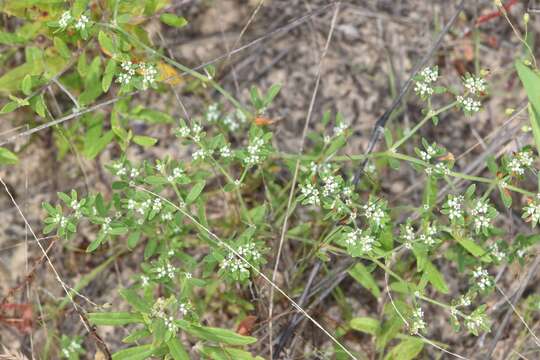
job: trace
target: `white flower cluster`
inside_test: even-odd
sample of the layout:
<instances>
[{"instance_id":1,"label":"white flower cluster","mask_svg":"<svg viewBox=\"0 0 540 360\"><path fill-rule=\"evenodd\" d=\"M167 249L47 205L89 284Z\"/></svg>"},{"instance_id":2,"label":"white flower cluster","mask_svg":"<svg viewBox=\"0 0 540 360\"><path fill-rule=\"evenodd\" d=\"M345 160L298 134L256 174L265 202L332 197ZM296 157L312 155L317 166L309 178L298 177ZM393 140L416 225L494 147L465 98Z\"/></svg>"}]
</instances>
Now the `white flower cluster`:
<instances>
[{"instance_id":1,"label":"white flower cluster","mask_svg":"<svg viewBox=\"0 0 540 360\"><path fill-rule=\"evenodd\" d=\"M68 346L62 349L62 353L66 358L71 359L73 356L78 357L77 354L79 354L80 350L82 349L80 344L76 341L73 339L69 344Z\"/></svg>"},{"instance_id":2,"label":"white flower cluster","mask_svg":"<svg viewBox=\"0 0 540 360\"><path fill-rule=\"evenodd\" d=\"M486 82L483 78L479 77L469 76L464 79L463 84L466 89L472 94L477 94L477 95L485 92L487 86Z\"/></svg>"},{"instance_id":3,"label":"white flower cluster","mask_svg":"<svg viewBox=\"0 0 540 360\"><path fill-rule=\"evenodd\" d=\"M221 113L220 115L219 105L218 103L214 103L210 105L209 105L207 109L206 116L206 120L211 123L217 121L220 117Z\"/></svg>"},{"instance_id":4,"label":"white flower cluster","mask_svg":"<svg viewBox=\"0 0 540 360\"><path fill-rule=\"evenodd\" d=\"M58 20L59 25L61 28L65 28L70 24L72 20L72 16L70 12L71 11L65 11L62 15L59 21Z\"/></svg>"},{"instance_id":5,"label":"white flower cluster","mask_svg":"<svg viewBox=\"0 0 540 360\"><path fill-rule=\"evenodd\" d=\"M463 215L462 204L463 206L464 197L461 195L453 196L455 195L449 195L447 200L446 205L448 208L448 216L450 220L460 219Z\"/></svg>"},{"instance_id":6,"label":"white flower cluster","mask_svg":"<svg viewBox=\"0 0 540 360\"><path fill-rule=\"evenodd\" d=\"M177 271L177 269L169 263L166 263L166 264L158 266L155 270L156 274L159 279L168 277L169 279L173 279Z\"/></svg>"},{"instance_id":7,"label":"white flower cluster","mask_svg":"<svg viewBox=\"0 0 540 360\"><path fill-rule=\"evenodd\" d=\"M477 231L489 228L491 226L490 221L491 221L488 215L488 211L489 207L487 202L483 200L478 200L475 206L471 209L470 213L474 218L473 222L475 230Z\"/></svg>"},{"instance_id":8,"label":"white flower cluster","mask_svg":"<svg viewBox=\"0 0 540 360\"><path fill-rule=\"evenodd\" d=\"M435 236L437 233L437 227L433 225L429 225L426 229L425 233L419 235L419 241L423 243L428 246L433 246L436 242Z\"/></svg>"},{"instance_id":9,"label":"white flower cluster","mask_svg":"<svg viewBox=\"0 0 540 360\"><path fill-rule=\"evenodd\" d=\"M349 248L358 248L363 253L368 253L372 251L375 243L375 238L372 236L359 229L355 229L355 230L347 234L345 242Z\"/></svg>"},{"instance_id":10,"label":"white flower cluster","mask_svg":"<svg viewBox=\"0 0 540 360\"><path fill-rule=\"evenodd\" d=\"M257 164L261 162L263 158L261 152L262 148L264 144L264 140L261 138L256 138L251 141L247 148L248 156L244 159L244 163L248 166L252 166Z\"/></svg>"},{"instance_id":11,"label":"white flower cluster","mask_svg":"<svg viewBox=\"0 0 540 360\"><path fill-rule=\"evenodd\" d=\"M521 151L510 160L507 166L510 171L518 175L523 175L526 169L531 167L534 161L533 157L529 151Z\"/></svg>"},{"instance_id":12,"label":"white flower cluster","mask_svg":"<svg viewBox=\"0 0 540 360\"><path fill-rule=\"evenodd\" d=\"M540 222L540 193L536 195L536 200L532 201L531 200L525 208L524 206L522 217L528 221L531 222L532 227L536 226L536 224Z\"/></svg>"},{"instance_id":13,"label":"white flower cluster","mask_svg":"<svg viewBox=\"0 0 540 360\"><path fill-rule=\"evenodd\" d=\"M383 209L382 204L377 199L373 201L369 201L368 204L363 205L364 215L368 220L369 222L374 224L377 228L383 226L383 221L386 215Z\"/></svg>"},{"instance_id":14,"label":"white flower cluster","mask_svg":"<svg viewBox=\"0 0 540 360\"><path fill-rule=\"evenodd\" d=\"M135 64L130 61L123 61L121 64L121 68L123 72L117 76L117 82L123 85L130 85L133 79L137 74L138 71L142 76L142 85L143 89L146 89L153 84L156 80L158 72L156 68L153 64L145 63L144 62L137 64Z\"/></svg>"},{"instance_id":15,"label":"white flower cluster","mask_svg":"<svg viewBox=\"0 0 540 360\"><path fill-rule=\"evenodd\" d=\"M471 97L465 97L460 95L456 97L456 99L459 105L463 110L466 114L473 114L479 112L481 108L481 102Z\"/></svg>"},{"instance_id":16,"label":"white flower cluster","mask_svg":"<svg viewBox=\"0 0 540 360\"><path fill-rule=\"evenodd\" d=\"M170 304L172 299L166 300L160 296L156 301L152 307L150 315L155 318L159 318L163 320L168 331L174 334L178 331L178 326L175 321L175 317L167 313L166 307ZM178 303L178 312L181 318L188 314L189 307L189 303ZM176 299L171 303L176 305Z\"/></svg>"},{"instance_id":17,"label":"white flower cluster","mask_svg":"<svg viewBox=\"0 0 540 360\"><path fill-rule=\"evenodd\" d=\"M433 83L437 81L438 77L438 70L436 67L432 68L427 67L419 73L421 80L417 81L415 85L414 90L421 98L425 99L431 96L434 92Z\"/></svg>"},{"instance_id":18,"label":"white flower cluster","mask_svg":"<svg viewBox=\"0 0 540 360\"><path fill-rule=\"evenodd\" d=\"M439 162L434 166L429 166L425 168L425 171L428 176L431 176L432 174L443 175L449 175L450 173L450 169L447 164L443 162Z\"/></svg>"},{"instance_id":19,"label":"white flower cluster","mask_svg":"<svg viewBox=\"0 0 540 360\"><path fill-rule=\"evenodd\" d=\"M139 66L140 71L142 75L143 90L144 89L146 89L156 81L156 79L158 72L155 66L151 64L145 63L141 63Z\"/></svg>"},{"instance_id":20,"label":"white flower cluster","mask_svg":"<svg viewBox=\"0 0 540 360\"><path fill-rule=\"evenodd\" d=\"M423 310L419 307L413 311L411 322L409 326L410 326L410 330L411 334L415 335L418 334L426 329L426 324L424 320L424 314Z\"/></svg>"},{"instance_id":21,"label":"white flower cluster","mask_svg":"<svg viewBox=\"0 0 540 360\"><path fill-rule=\"evenodd\" d=\"M320 205L319 191L316 187L309 183L308 184L302 185L300 187L302 196L305 198L305 202L308 204L317 206Z\"/></svg>"},{"instance_id":22,"label":"white flower cluster","mask_svg":"<svg viewBox=\"0 0 540 360\"><path fill-rule=\"evenodd\" d=\"M173 182L185 175L185 173L183 169L179 167L175 167L177 168L174 168L172 174L167 176L167 181L169 182Z\"/></svg>"},{"instance_id":23,"label":"white flower cluster","mask_svg":"<svg viewBox=\"0 0 540 360\"><path fill-rule=\"evenodd\" d=\"M125 61L121 63L121 69L124 71L117 76L117 82L123 85L129 85L133 77L136 73L136 66L130 61Z\"/></svg>"},{"instance_id":24,"label":"white flower cluster","mask_svg":"<svg viewBox=\"0 0 540 360\"><path fill-rule=\"evenodd\" d=\"M505 259L506 255L506 253L502 250L499 247L497 243L493 243L489 248L490 254L499 262L503 261Z\"/></svg>"},{"instance_id":25,"label":"white flower cluster","mask_svg":"<svg viewBox=\"0 0 540 360\"><path fill-rule=\"evenodd\" d=\"M473 314L469 316L468 316L465 321L465 325L468 331L475 335L479 334L482 330L486 328L487 324L487 320L483 314Z\"/></svg>"},{"instance_id":26,"label":"white flower cluster","mask_svg":"<svg viewBox=\"0 0 540 360\"><path fill-rule=\"evenodd\" d=\"M110 227L111 222L111 218L109 217L105 217L107 218L104 218L102 226L102 232L106 234L111 230L111 225Z\"/></svg>"},{"instance_id":27,"label":"white flower cluster","mask_svg":"<svg viewBox=\"0 0 540 360\"><path fill-rule=\"evenodd\" d=\"M220 150L220 156L225 159L229 158L233 155L231 149L229 145L224 145Z\"/></svg>"},{"instance_id":28,"label":"white flower cluster","mask_svg":"<svg viewBox=\"0 0 540 360\"><path fill-rule=\"evenodd\" d=\"M59 20L58 21L58 26L63 30L64 30L69 26L73 24L74 24L75 29L79 31L86 29L90 21L89 17L85 14L81 14L77 19L74 19L70 11L65 11L61 16Z\"/></svg>"},{"instance_id":29,"label":"white flower cluster","mask_svg":"<svg viewBox=\"0 0 540 360\"><path fill-rule=\"evenodd\" d=\"M231 252L228 255L221 263L221 269L231 273L240 275L244 274L245 275L249 273L249 265L242 259L249 261L253 261L255 262L261 259L261 254L256 248L255 243L251 243L244 245L240 246L236 251L243 259Z\"/></svg>"},{"instance_id":30,"label":"white flower cluster","mask_svg":"<svg viewBox=\"0 0 540 360\"><path fill-rule=\"evenodd\" d=\"M406 224L402 229L400 234L406 248L408 249L412 249L412 245L415 240L416 236L414 229L410 224Z\"/></svg>"},{"instance_id":31,"label":"white flower cluster","mask_svg":"<svg viewBox=\"0 0 540 360\"><path fill-rule=\"evenodd\" d=\"M192 155L192 157L194 161L199 160L204 160L207 156L208 155L206 151L203 149L197 149Z\"/></svg>"},{"instance_id":32,"label":"white flower cluster","mask_svg":"<svg viewBox=\"0 0 540 360\"><path fill-rule=\"evenodd\" d=\"M436 155L437 151L435 147L431 145L427 146L427 147L425 151L424 150L420 150L420 155L422 160L428 162Z\"/></svg>"},{"instance_id":33,"label":"white flower cluster","mask_svg":"<svg viewBox=\"0 0 540 360\"><path fill-rule=\"evenodd\" d=\"M86 15L82 14L77 20L75 24L75 28L80 31L85 29L88 23L89 23L89 19Z\"/></svg>"},{"instance_id":34,"label":"white flower cluster","mask_svg":"<svg viewBox=\"0 0 540 360\"><path fill-rule=\"evenodd\" d=\"M342 135L348 127L348 124L342 121L333 128L334 136L336 137Z\"/></svg>"},{"instance_id":35,"label":"white flower cluster","mask_svg":"<svg viewBox=\"0 0 540 360\"><path fill-rule=\"evenodd\" d=\"M482 291L487 289L493 285L492 281L487 270L484 269L480 267L477 267L473 272L473 277L475 281L475 283L479 288Z\"/></svg>"},{"instance_id":36,"label":"white flower cluster","mask_svg":"<svg viewBox=\"0 0 540 360\"><path fill-rule=\"evenodd\" d=\"M325 197L332 197L337 194L337 193L339 189L339 181L338 177L329 174L325 176L324 176L323 180L324 186L323 184L322 195Z\"/></svg>"}]
</instances>

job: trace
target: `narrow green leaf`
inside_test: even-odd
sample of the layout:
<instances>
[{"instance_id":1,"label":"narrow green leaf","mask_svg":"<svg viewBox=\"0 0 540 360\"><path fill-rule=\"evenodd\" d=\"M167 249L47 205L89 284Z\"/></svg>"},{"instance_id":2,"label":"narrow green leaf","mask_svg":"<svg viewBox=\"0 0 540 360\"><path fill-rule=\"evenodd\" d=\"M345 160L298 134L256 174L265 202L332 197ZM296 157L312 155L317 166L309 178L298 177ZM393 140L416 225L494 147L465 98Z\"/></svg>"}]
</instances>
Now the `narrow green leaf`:
<instances>
[{"instance_id":1,"label":"narrow green leaf","mask_svg":"<svg viewBox=\"0 0 540 360\"><path fill-rule=\"evenodd\" d=\"M386 355L385 360L411 360L416 358L419 353L423 350L424 344L422 340L416 339L408 339L410 340L405 340L401 342L396 346Z\"/></svg>"},{"instance_id":2,"label":"narrow green leaf","mask_svg":"<svg viewBox=\"0 0 540 360\"><path fill-rule=\"evenodd\" d=\"M98 326L103 325L107 325L114 326L131 324L144 322L143 318L139 315L126 312L102 312L100 313L88 313L88 318L91 323Z\"/></svg>"},{"instance_id":3,"label":"narrow green leaf","mask_svg":"<svg viewBox=\"0 0 540 360\"><path fill-rule=\"evenodd\" d=\"M189 354L187 352L184 347L181 343L177 338L173 338L167 341L167 346L170 352L170 354L173 358L175 360L190 360Z\"/></svg>"},{"instance_id":4,"label":"narrow green leaf","mask_svg":"<svg viewBox=\"0 0 540 360\"><path fill-rule=\"evenodd\" d=\"M170 26L172 26L178 28L182 27L188 24L188 22L184 17L180 17L174 14L168 13L164 13L160 16L160 20L164 23Z\"/></svg>"},{"instance_id":5,"label":"narrow green leaf","mask_svg":"<svg viewBox=\"0 0 540 360\"><path fill-rule=\"evenodd\" d=\"M193 325L185 328L185 331L198 338L225 344L234 345L247 345L253 343L257 341L257 339L253 337L239 335L233 331L226 329Z\"/></svg>"},{"instance_id":6,"label":"narrow green leaf","mask_svg":"<svg viewBox=\"0 0 540 360\"><path fill-rule=\"evenodd\" d=\"M428 261L425 265L424 272L429 282L439 291L445 294L449 294L449 290L443 276L438 270L432 263Z\"/></svg>"},{"instance_id":7,"label":"narrow green leaf","mask_svg":"<svg viewBox=\"0 0 540 360\"><path fill-rule=\"evenodd\" d=\"M112 355L112 360L143 360L147 359L151 357L154 351L152 343L151 344L143 345L132 347L118 351Z\"/></svg>"},{"instance_id":8,"label":"narrow green leaf","mask_svg":"<svg viewBox=\"0 0 540 360\"><path fill-rule=\"evenodd\" d=\"M540 75L522 63L522 61L518 60L515 63L516 70L527 94L529 101L533 108L529 110L529 116L537 149L540 153Z\"/></svg>"},{"instance_id":9,"label":"narrow green leaf","mask_svg":"<svg viewBox=\"0 0 540 360\"><path fill-rule=\"evenodd\" d=\"M368 290L377 298L380 296L380 290L375 280L371 274L363 264L357 263L353 268L348 271L349 275L350 275L359 283Z\"/></svg>"},{"instance_id":10,"label":"narrow green leaf","mask_svg":"<svg viewBox=\"0 0 540 360\"><path fill-rule=\"evenodd\" d=\"M54 37L53 41L55 49L56 49L61 56L67 59L71 58L71 52L68 47L66 43L60 38L58 37Z\"/></svg>"},{"instance_id":11,"label":"narrow green leaf","mask_svg":"<svg viewBox=\"0 0 540 360\"><path fill-rule=\"evenodd\" d=\"M350 326L352 329L373 335L376 335L380 327L380 322L376 319L368 317L357 317L350 320Z\"/></svg>"},{"instance_id":12,"label":"narrow green leaf","mask_svg":"<svg viewBox=\"0 0 540 360\"><path fill-rule=\"evenodd\" d=\"M23 94L27 96L31 94L32 86L32 81L31 76L30 74L26 74L21 83L21 90L23 93Z\"/></svg>"},{"instance_id":13,"label":"narrow green leaf","mask_svg":"<svg viewBox=\"0 0 540 360\"><path fill-rule=\"evenodd\" d=\"M100 31L98 35L98 41L102 49L107 55L111 56L115 54L116 52L115 47L112 40L106 32Z\"/></svg>"},{"instance_id":14,"label":"narrow green leaf","mask_svg":"<svg viewBox=\"0 0 540 360\"><path fill-rule=\"evenodd\" d=\"M16 154L5 148L1 147L0 148L0 165L11 165L16 164L19 160Z\"/></svg>"},{"instance_id":15,"label":"narrow green leaf","mask_svg":"<svg viewBox=\"0 0 540 360\"><path fill-rule=\"evenodd\" d=\"M21 106L18 102L14 101L13 101L6 103L0 110L0 114L10 113L11 112L15 110Z\"/></svg>"},{"instance_id":16,"label":"narrow green leaf","mask_svg":"<svg viewBox=\"0 0 540 360\"><path fill-rule=\"evenodd\" d=\"M199 196L204 188L206 184L204 180L198 182L192 187L185 200L186 204L190 204L194 202Z\"/></svg>"},{"instance_id":17,"label":"narrow green leaf","mask_svg":"<svg viewBox=\"0 0 540 360\"><path fill-rule=\"evenodd\" d=\"M156 144L157 143L157 139L153 138L154 137L139 135L135 135L132 140L137 144L146 148L150 147Z\"/></svg>"}]
</instances>

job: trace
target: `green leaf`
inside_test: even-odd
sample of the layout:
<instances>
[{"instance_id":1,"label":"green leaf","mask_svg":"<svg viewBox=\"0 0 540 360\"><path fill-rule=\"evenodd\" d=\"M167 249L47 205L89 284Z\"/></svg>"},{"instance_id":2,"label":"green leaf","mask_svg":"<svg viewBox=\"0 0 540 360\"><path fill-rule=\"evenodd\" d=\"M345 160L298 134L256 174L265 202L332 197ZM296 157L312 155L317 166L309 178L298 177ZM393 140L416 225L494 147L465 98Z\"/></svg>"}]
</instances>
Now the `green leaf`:
<instances>
[{"instance_id":1,"label":"green leaf","mask_svg":"<svg viewBox=\"0 0 540 360\"><path fill-rule=\"evenodd\" d=\"M151 307L151 305L149 304L134 291L135 290L129 289L121 289L120 294L124 300L130 304L133 308L139 312L144 313L146 313L150 311Z\"/></svg>"},{"instance_id":2,"label":"green leaf","mask_svg":"<svg viewBox=\"0 0 540 360\"><path fill-rule=\"evenodd\" d=\"M396 346L386 355L385 360L411 360L416 358L419 353L423 350L424 344L422 340L416 339L409 339L401 342Z\"/></svg>"},{"instance_id":3,"label":"green leaf","mask_svg":"<svg viewBox=\"0 0 540 360\"><path fill-rule=\"evenodd\" d=\"M23 93L23 94L27 96L31 94L32 86L32 82L31 75L29 74L27 74L23 79L21 83L21 90Z\"/></svg>"},{"instance_id":4,"label":"green leaf","mask_svg":"<svg viewBox=\"0 0 540 360\"><path fill-rule=\"evenodd\" d=\"M158 140L152 137L148 136L139 135L135 135L132 140L137 144L146 148L150 147L156 144Z\"/></svg>"},{"instance_id":5,"label":"green leaf","mask_svg":"<svg viewBox=\"0 0 540 360\"><path fill-rule=\"evenodd\" d=\"M438 270L432 263L428 261L425 265L424 269L424 273L430 283L439 291L445 294L449 294L449 290L447 285L442 274Z\"/></svg>"},{"instance_id":6,"label":"green leaf","mask_svg":"<svg viewBox=\"0 0 540 360\"><path fill-rule=\"evenodd\" d=\"M11 165L16 164L19 160L16 154L5 148L1 147L0 148L0 165Z\"/></svg>"},{"instance_id":7,"label":"green leaf","mask_svg":"<svg viewBox=\"0 0 540 360\"><path fill-rule=\"evenodd\" d=\"M246 345L251 344L257 341L257 339L253 337L245 336L240 335L233 331L226 329L193 325L185 328L185 331L198 338L225 344L232 345Z\"/></svg>"},{"instance_id":8,"label":"green leaf","mask_svg":"<svg viewBox=\"0 0 540 360\"><path fill-rule=\"evenodd\" d=\"M170 26L172 26L178 28L182 27L188 24L188 22L184 17L180 17L174 14L168 13L164 13L160 16L160 20L164 23Z\"/></svg>"},{"instance_id":9,"label":"green leaf","mask_svg":"<svg viewBox=\"0 0 540 360\"><path fill-rule=\"evenodd\" d=\"M140 323L144 323L144 319L140 315L126 312L102 312L100 313L88 313L88 318L91 323L98 326L102 325L117 326L131 324Z\"/></svg>"},{"instance_id":10,"label":"green leaf","mask_svg":"<svg viewBox=\"0 0 540 360\"><path fill-rule=\"evenodd\" d=\"M265 106L268 106L278 94L280 92L281 86L280 84L275 84L271 86L265 98Z\"/></svg>"},{"instance_id":11,"label":"green leaf","mask_svg":"<svg viewBox=\"0 0 540 360\"><path fill-rule=\"evenodd\" d=\"M509 191L508 191L504 188L500 186L499 187L499 192L504 205L506 208L510 208L513 202L512 197Z\"/></svg>"},{"instance_id":12,"label":"green leaf","mask_svg":"<svg viewBox=\"0 0 540 360\"><path fill-rule=\"evenodd\" d=\"M102 79L102 88L103 92L107 92L109 89L112 83L113 78L115 74L116 68L116 63L114 60L110 59L107 64L106 67L104 75Z\"/></svg>"},{"instance_id":13,"label":"green leaf","mask_svg":"<svg viewBox=\"0 0 540 360\"><path fill-rule=\"evenodd\" d=\"M199 196L207 183L203 180L198 182L191 188L191 189L186 198L185 203L189 205L190 204L194 202Z\"/></svg>"},{"instance_id":14,"label":"green leaf","mask_svg":"<svg viewBox=\"0 0 540 360\"><path fill-rule=\"evenodd\" d=\"M121 350L113 354L112 357L113 360L143 360L147 359L151 357L154 351L153 344L148 344L146 345L142 345Z\"/></svg>"},{"instance_id":15,"label":"green leaf","mask_svg":"<svg viewBox=\"0 0 540 360\"><path fill-rule=\"evenodd\" d=\"M471 254L475 257L485 262L491 262L491 258L483 248L475 243L474 241L468 238L462 238L459 236L454 235L456 234L452 234L455 240L464 248Z\"/></svg>"},{"instance_id":16,"label":"green leaf","mask_svg":"<svg viewBox=\"0 0 540 360\"><path fill-rule=\"evenodd\" d=\"M92 241L88 246L86 250L87 253L95 251L101 244L105 238L105 234L104 233L100 233L97 237L97 238Z\"/></svg>"},{"instance_id":17,"label":"green leaf","mask_svg":"<svg viewBox=\"0 0 540 360\"><path fill-rule=\"evenodd\" d=\"M167 341L167 346L169 350L171 356L172 356L174 360L190 360L189 354L187 352L184 347L181 343L177 338L173 338Z\"/></svg>"},{"instance_id":18,"label":"green leaf","mask_svg":"<svg viewBox=\"0 0 540 360\"><path fill-rule=\"evenodd\" d=\"M14 101L13 101L6 103L0 110L0 114L3 114L11 112L15 110L21 106L18 102Z\"/></svg>"},{"instance_id":19,"label":"green leaf","mask_svg":"<svg viewBox=\"0 0 540 360\"><path fill-rule=\"evenodd\" d=\"M54 37L53 41L55 49L56 49L61 56L67 59L71 58L71 52L68 47L66 43L60 38L58 37Z\"/></svg>"},{"instance_id":20,"label":"green leaf","mask_svg":"<svg viewBox=\"0 0 540 360\"><path fill-rule=\"evenodd\" d=\"M73 17L78 18L86 9L89 2L89 0L75 0L72 7L72 13Z\"/></svg>"},{"instance_id":21,"label":"green leaf","mask_svg":"<svg viewBox=\"0 0 540 360\"><path fill-rule=\"evenodd\" d=\"M540 153L540 75L528 67L518 60L515 64L518 74L527 94L529 101L532 106L529 110L529 116L537 149Z\"/></svg>"},{"instance_id":22,"label":"green leaf","mask_svg":"<svg viewBox=\"0 0 540 360\"><path fill-rule=\"evenodd\" d=\"M377 298L380 296L380 291L377 284L375 280L371 274L363 264L357 263L353 268L348 271L349 275L350 275L359 283L368 290Z\"/></svg>"},{"instance_id":23,"label":"green leaf","mask_svg":"<svg viewBox=\"0 0 540 360\"><path fill-rule=\"evenodd\" d=\"M373 318L367 317L357 317L350 320L350 326L352 329L373 335L376 335L379 330L380 326L379 320Z\"/></svg>"},{"instance_id":24,"label":"green leaf","mask_svg":"<svg viewBox=\"0 0 540 360\"><path fill-rule=\"evenodd\" d=\"M98 41L102 49L106 54L111 56L115 54L116 52L115 47L112 40L107 33L104 32L100 30L99 34L98 35Z\"/></svg>"},{"instance_id":25,"label":"green leaf","mask_svg":"<svg viewBox=\"0 0 540 360\"><path fill-rule=\"evenodd\" d=\"M201 350L201 353L212 359L217 360L232 360L230 359L239 360L265 360L259 356L254 357L251 353L240 349L230 348L221 348L208 346L204 346Z\"/></svg>"}]
</instances>

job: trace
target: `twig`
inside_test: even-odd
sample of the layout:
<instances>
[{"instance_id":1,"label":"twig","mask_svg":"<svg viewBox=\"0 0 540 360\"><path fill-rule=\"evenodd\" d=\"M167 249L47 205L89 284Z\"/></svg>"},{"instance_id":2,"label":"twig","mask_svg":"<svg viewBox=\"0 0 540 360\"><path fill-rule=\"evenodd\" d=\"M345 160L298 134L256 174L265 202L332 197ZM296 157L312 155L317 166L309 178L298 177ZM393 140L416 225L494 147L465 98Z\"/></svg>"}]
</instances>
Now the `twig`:
<instances>
[{"instance_id":1,"label":"twig","mask_svg":"<svg viewBox=\"0 0 540 360\"><path fill-rule=\"evenodd\" d=\"M330 44L335 27L340 7L339 1L335 6L334 12L325 45L320 56L318 66L315 84L304 126L300 142L300 147L298 152L298 156L302 154L304 147L304 143L308 130L320 83L322 72L322 65ZM295 193L300 164L300 157L298 157L296 162L290 191L279 243L272 275L272 282L275 282L276 276L280 261L281 254L284 242L288 224L288 220L291 212L291 206ZM270 288L269 307L269 312L268 316L270 352L270 358L273 358L272 333L273 329L272 328L273 324L272 317L273 311L274 289Z\"/></svg>"},{"instance_id":2,"label":"twig","mask_svg":"<svg viewBox=\"0 0 540 360\"><path fill-rule=\"evenodd\" d=\"M366 157L356 172L353 180L353 184L356 188L360 179L363 174L368 163L368 155L373 151L384 130L385 126L391 115L396 109L409 89L417 73L424 67L441 44L444 37L454 23L465 6L465 0L461 0L454 14L439 34L436 40L432 45L427 54L417 63L408 79L402 86L398 95L394 100L389 108L385 112L376 122L371 134L367 148L365 152Z\"/></svg>"},{"instance_id":3,"label":"twig","mask_svg":"<svg viewBox=\"0 0 540 360\"><path fill-rule=\"evenodd\" d=\"M511 306L507 311L505 315L487 352L486 358L490 358L494 351L509 321L514 308L514 304L520 299L533 275L537 273L538 268L540 265L540 256L537 256L534 261L529 270L520 287L518 291L513 298L509 303Z\"/></svg>"}]
</instances>

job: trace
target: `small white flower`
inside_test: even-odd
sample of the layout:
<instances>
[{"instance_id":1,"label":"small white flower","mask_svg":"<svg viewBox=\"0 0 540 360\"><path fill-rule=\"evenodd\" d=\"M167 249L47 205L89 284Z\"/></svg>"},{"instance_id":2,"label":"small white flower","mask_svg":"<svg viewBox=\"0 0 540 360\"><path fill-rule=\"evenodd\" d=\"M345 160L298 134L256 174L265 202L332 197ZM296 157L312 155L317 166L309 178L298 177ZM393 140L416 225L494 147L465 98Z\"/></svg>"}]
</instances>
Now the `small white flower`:
<instances>
[{"instance_id":1,"label":"small white flower","mask_svg":"<svg viewBox=\"0 0 540 360\"><path fill-rule=\"evenodd\" d=\"M420 76L424 79L425 82L430 83L436 82L438 78L439 74L438 75L438 70L436 67L432 68L427 67L420 72Z\"/></svg>"},{"instance_id":2,"label":"small white flower","mask_svg":"<svg viewBox=\"0 0 540 360\"><path fill-rule=\"evenodd\" d=\"M518 175L523 175L525 171L524 167L522 165L521 161L517 158L512 158L508 164L508 169L512 172Z\"/></svg>"},{"instance_id":3,"label":"small white flower","mask_svg":"<svg viewBox=\"0 0 540 360\"><path fill-rule=\"evenodd\" d=\"M146 89L156 81L156 77L158 73L158 72L155 66L151 64L141 63L139 66L139 68L143 77L142 81L143 83L143 89Z\"/></svg>"},{"instance_id":4,"label":"small white flower","mask_svg":"<svg viewBox=\"0 0 540 360\"><path fill-rule=\"evenodd\" d=\"M489 277L489 273L484 269L480 267L477 267L473 272L473 277L475 280L475 284L477 284L480 289L480 290L484 290L490 287L492 284L491 278Z\"/></svg>"},{"instance_id":5,"label":"small white flower","mask_svg":"<svg viewBox=\"0 0 540 360\"><path fill-rule=\"evenodd\" d=\"M204 149L197 149L192 155L193 160L205 159L206 157L206 153Z\"/></svg>"},{"instance_id":6,"label":"small white flower","mask_svg":"<svg viewBox=\"0 0 540 360\"><path fill-rule=\"evenodd\" d=\"M220 116L219 105L216 103L214 103L209 106L206 114L206 118L208 122L214 122L218 120Z\"/></svg>"},{"instance_id":7,"label":"small white flower","mask_svg":"<svg viewBox=\"0 0 540 360\"><path fill-rule=\"evenodd\" d=\"M528 221L530 221L533 227L537 225L536 224L540 222L540 200L536 199L538 200L532 201L530 201L527 206L523 208L523 213L522 217Z\"/></svg>"},{"instance_id":8,"label":"small white flower","mask_svg":"<svg viewBox=\"0 0 540 360\"><path fill-rule=\"evenodd\" d=\"M429 96L433 95L434 91L433 87L428 83L424 82L417 82L415 85L414 90L420 97L425 98L429 97Z\"/></svg>"},{"instance_id":9,"label":"small white flower","mask_svg":"<svg viewBox=\"0 0 540 360\"><path fill-rule=\"evenodd\" d=\"M224 117L223 122L229 129L229 130L233 132L235 131L239 128L239 124L238 123L235 119L234 117L234 113L230 114L228 114Z\"/></svg>"},{"instance_id":10,"label":"small white flower","mask_svg":"<svg viewBox=\"0 0 540 360\"><path fill-rule=\"evenodd\" d=\"M72 15L71 15L70 11L65 11L62 15L58 23L61 28L66 28L70 23L72 19Z\"/></svg>"},{"instance_id":11,"label":"small white flower","mask_svg":"<svg viewBox=\"0 0 540 360\"><path fill-rule=\"evenodd\" d=\"M472 94L477 94L484 93L486 90L486 82L483 78L479 77L472 77L472 76L464 79L463 86Z\"/></svg>"},{"instance_id":12,"label":"small white flower","mask_svg":"<svg viewBox=\"0 0 540 360\"><path fill-rule=\"evenodd\" d=\"M89 19L86 15L82 14L77 20L75 24L75 28L78 30L84 30L87 25L89 21Z\"/></svg>"},{"instance_id":13,"label":"small white flower","mask_svg":"<svg viewBox=\"0 0 540 360\"><path fill-rule=\"evenodd\" d=\"M477 112L480 111L481 107L481 102L470 97L457 96L456 98L458 103L466 114L472 114Z\"/></svg>"},{"instance_id":14,"label":"small white flower","mask_svg":"<svg viewBox=\"0 0 540 360\"><path fill-rule=\"evenodd\" d=\"M232 152L229 146L227 144L220 149L220 156L223 158L230 158L232 156Z\"/></svg>"},{"instance_id":15,"label":"small white flower","mask_svg":"<svg viewBox=\"0 0 540 360\"><path fill-rule=\"evenodd\" d=\"M411 334L418 334L424 330L426 329L426 324L424 320L424 314L423 310L419 307L413 311L412 318L412 320L410 324L410 330Z\"/></svg>"},{"instance_id":16,"label":"small white flower","mask_svg":"<svg viewBox=\"0 0 540 360\"><path fill-rule=\"evenodd\" d=\"M184 126L177 129L177 135L184 138L189 136L190 134L190 129L188 127Z\"/></svg>"},{"instance_id":17,"label":"small white flower","mask_svg":"<svg viewBox=\"0 0 540 360\"><path fill-rule=\"evenodd\" d=\"M335 126L333 130L334 132L334 136L336 136L336 137L344 133L348 126L345 122L342 122Z\"/></svg>"}]
</instances>

